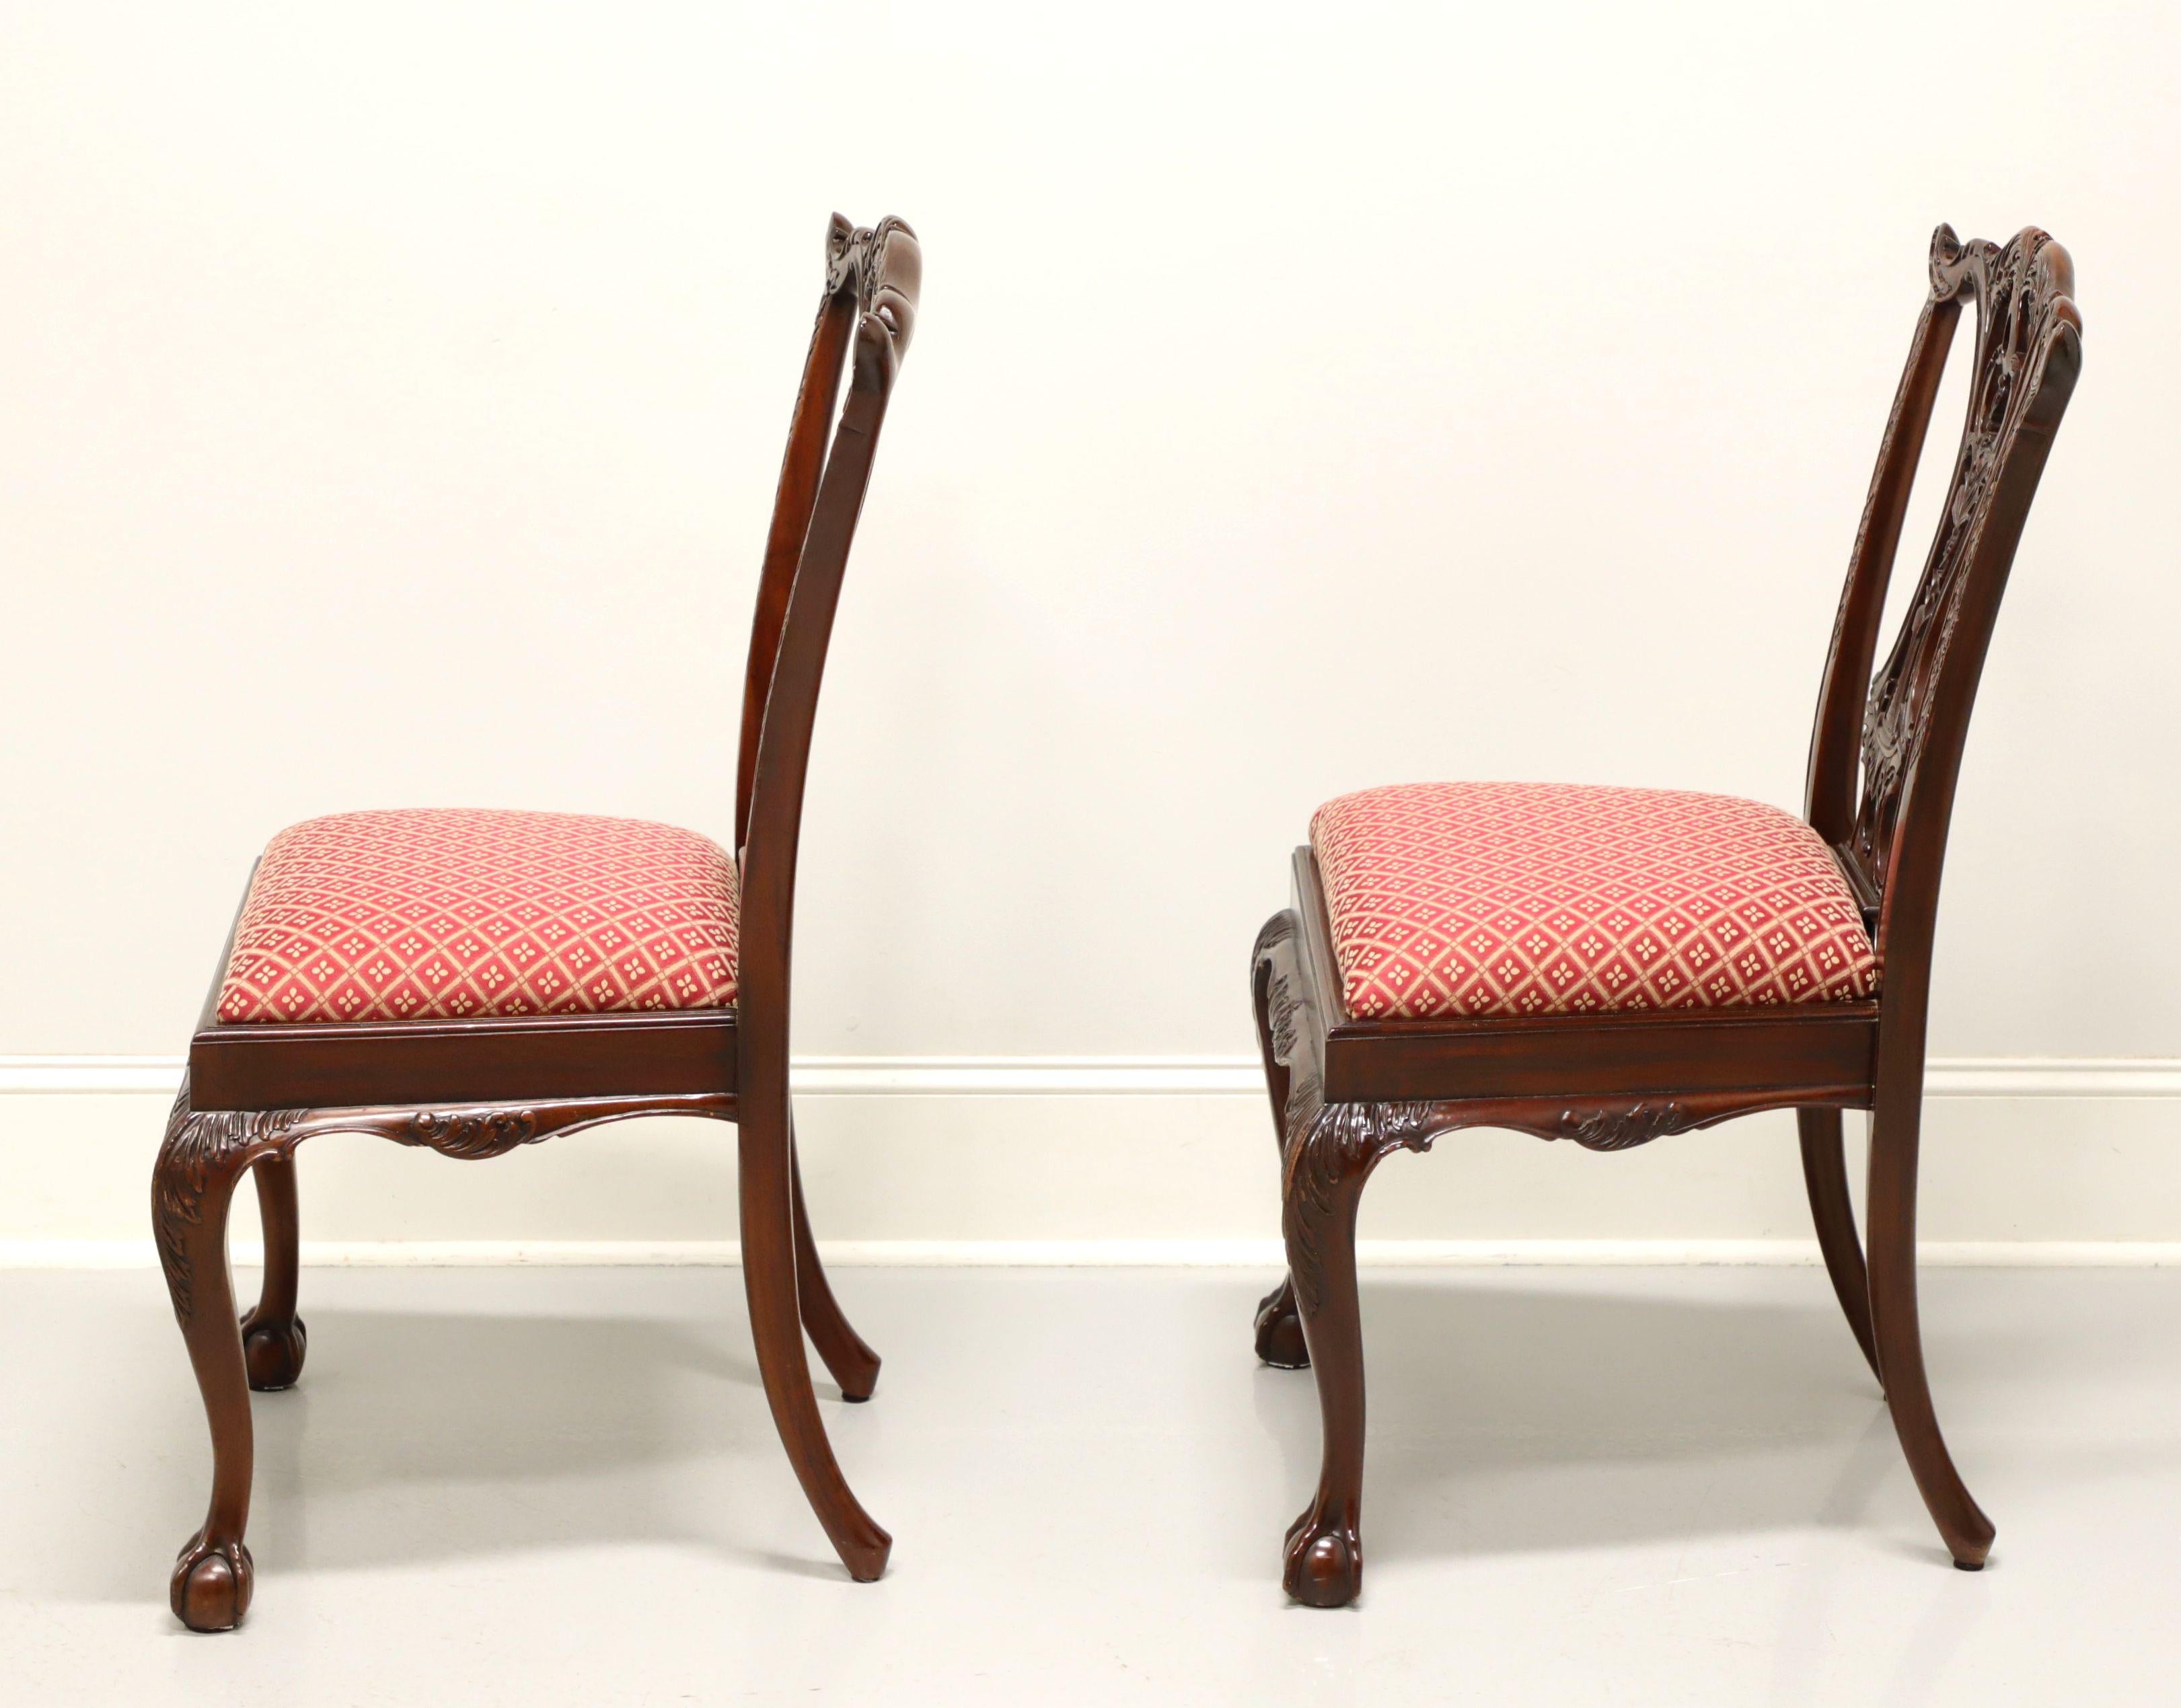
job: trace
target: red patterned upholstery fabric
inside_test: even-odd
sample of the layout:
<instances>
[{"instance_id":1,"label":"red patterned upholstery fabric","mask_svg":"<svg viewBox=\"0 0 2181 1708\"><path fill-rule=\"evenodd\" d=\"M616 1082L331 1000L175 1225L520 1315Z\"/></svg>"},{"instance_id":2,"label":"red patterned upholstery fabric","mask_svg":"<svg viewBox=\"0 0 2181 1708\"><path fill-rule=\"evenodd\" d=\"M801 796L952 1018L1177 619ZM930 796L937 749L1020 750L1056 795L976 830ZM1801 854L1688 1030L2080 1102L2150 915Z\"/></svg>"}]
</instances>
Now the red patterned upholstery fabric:
<instances>
[{"instance_id":1,"label":"red patterned upholstery fabric","mask_svg":"<svg viewBox=\"0 0 2181 1708\"><path fill-rule=\"evenodd\" d=\"M731 1007L737 995L738 881L731 856L704 836L660 824L615 818L511 811L417 810L345 814L309 821L279 832L268 847L246 899L216 1012L220 1023L330 1023Z\"/></svg>"},{"instance_id":2,"label":"red patterned upholstery fabric","mask_svg":"<svg viewBox=\"0 0 2181 1708\"><path fill-rule=\"evenodd\" d=\"M1855 899L1830 851L1808 824L1764 804L1697 793L1550 784L1438 783L1377 788L1338 799L1318 810L1311 826L1346 1005L1360 1018L1413 1019L1770 1005L1870 998L1877 992L1880 971Z\"/></svg>"}]
</instances>

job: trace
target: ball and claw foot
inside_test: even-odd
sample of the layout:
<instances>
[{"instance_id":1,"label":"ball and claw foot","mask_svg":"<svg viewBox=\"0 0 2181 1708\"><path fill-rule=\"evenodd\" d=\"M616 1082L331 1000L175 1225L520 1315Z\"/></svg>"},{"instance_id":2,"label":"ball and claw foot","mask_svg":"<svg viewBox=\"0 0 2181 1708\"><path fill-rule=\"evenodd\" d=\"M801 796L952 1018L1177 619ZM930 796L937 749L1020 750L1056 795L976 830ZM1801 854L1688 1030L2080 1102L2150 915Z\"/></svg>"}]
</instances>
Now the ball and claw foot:
<instances>
[{"instance_id":1,"label":"ball and claw foot","mask_svg":"<svg viewBox=\"0 0 2181 1708\"><path fill-rule=\"evenodd\" d=\"M174 1613L186 1627L202 1633L230 1630L240 1623L251 1603L255 1572L248 1548L240 1541L213 1541L200 1532L179 1555L170 1582L170 1602Z\"/></svg>"},{"instance_id":2,"label":"ball and claw foot","mask_svg":"<svg viewBox=\"0 0 2181 1708\"><path fill-rule=\"evenodd\" d=\"M1315 1504L1300 1517L1288 1533L1283 1584L1289 1596L1305 1606L1334 1609L1352 1603L1360 1593L1361 1573L1360 1539L1353 1522L1328 1520Z\"/></svg>"},{"instance_id":3,"label":"ball and claw foot","mask_svg":"<svg viewBox=\"0 0 2181 1708\"><path fill-rule=\"evenodd\" d=\"M294 1386L302 1372L307 1350L307 1330L300 1317L280 1322L256 1323L253 1313L242 1318L241 1327L249 1386L256 1391L280 1391Z\"/></svg>"},{"instance_id":4,"label":"ball and claw foot","mask_svg":"<svg viewBox=\"0 0 2181 1708\"><path fill-rule=\"evenodd\" d=\"M1309 1368L1310 1360L1290 1281L1285 1280L1260 1302L1255 1318L1256 1352L1261 1362L1277 1368L1300 1369Z\"/></svg>"}]
</instances>

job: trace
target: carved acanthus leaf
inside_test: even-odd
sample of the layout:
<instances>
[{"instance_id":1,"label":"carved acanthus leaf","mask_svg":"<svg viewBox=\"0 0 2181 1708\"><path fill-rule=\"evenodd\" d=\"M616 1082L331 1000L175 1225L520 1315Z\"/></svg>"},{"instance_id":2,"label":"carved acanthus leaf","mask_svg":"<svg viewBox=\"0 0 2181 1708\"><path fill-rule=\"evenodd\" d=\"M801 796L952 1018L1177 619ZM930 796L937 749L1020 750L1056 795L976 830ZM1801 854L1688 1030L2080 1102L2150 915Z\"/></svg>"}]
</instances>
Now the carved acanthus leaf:
<instances>
[{"instance_id":1,"label":"carved acanthus leaf","mask_svg":"<svg viewBox=\"0 0 2181 1708\"><path fill-rule=\"evenodd\" d=\"M389 1119L381 1130L399 1143L432 1149L453 1158L466 1160L488 1159L550 1136L555 1128L541 1123L538 1111L526 1108L488 1108L440 1113L426 1111Z\"/></svg>"},{"instance_id":2,"label":"carved acanthus leaf","mask_svg":"<svg viewBox=\"0 0 2181 1708\"><path fill-rule=\"evenodd\" d=\"M868 312L873 309L881 276L881 263L886 241L897 229L907 231L906 224L897 217L888 216L872 228L848 228L844 220L829 231L827 291L831 296L853 285L859 310Z\"/></svg>"},{"instance_id":3,"label":"carved acanthus leaf","mask_svg":"<svg viewBox=\"0 0 2181 1708\"><path fill-rule=\"evenodd\" d=\"M188 1230L202 1225L207 1192L230 1190L232 1179L257 1158L292 1145L296 1129L310 1112L295 1109L261 1111L193 1111L189 1103L190 1086L186 1073L170 1114L154 1177L153 1205L155 1236L178 1316L186 1320L194 1307L194 1273L188 1250Z\"/></svg>"},{"instance_id":4,"label":"carved acanthus leaf","mask_svg":"<svg viewBox=\"0 0 2181 1708\"><path fill-rule=\"evenodd\" d=\"M1631 1106L1565 1109L1556 1130L1547 1136L1569 1140L1593 1151L1608 1152L1632 1148L1665 1136L1688 1130L1699 1124L1698 1118L1684 1110L1679 1103L1668 1101L1655 1103L1638 1102Z\"/></svg>"},{"instance_id":5,"label":"carved acanthus leaf","mask_svg":"<svg viewBox=\"0 0 2181 1708\"><path fill-rule=\"evenodd\" d=\"M1267 1025L1272 1037L1273 1059L1284 1065L1291 1065L1297 1040L1296 1022L1300 1003L1291 979L1283 962L1289 959L1280 953L1295 937L1298 926L1294 913L1285 910L1272 917L1260 931L1252 955L1253 975L1266 981Z\"/></svg>"}]
</instances>

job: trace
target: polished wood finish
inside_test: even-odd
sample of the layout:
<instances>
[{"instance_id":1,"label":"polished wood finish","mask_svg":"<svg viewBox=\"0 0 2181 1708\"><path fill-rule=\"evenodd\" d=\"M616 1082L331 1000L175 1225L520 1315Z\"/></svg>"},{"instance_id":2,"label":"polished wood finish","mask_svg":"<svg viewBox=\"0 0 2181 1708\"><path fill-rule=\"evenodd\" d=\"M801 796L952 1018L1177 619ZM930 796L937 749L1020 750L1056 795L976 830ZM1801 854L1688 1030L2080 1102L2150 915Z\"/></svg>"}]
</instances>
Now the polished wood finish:
<instances>
[{"instance_id":1,"label":"polished wood finish","mask_svg":"<svg viewBox=\"0 0 2181 1708\"><path fill-rule=\"evenodd\" d=\"M1805 1108L1797 1110L1802 1158L1807 1191L1821 1252L1837 1299L1874 1376L1880 1373L1879 1359L1871 1319L1869 1277L1856 1225L1847 1170L1841 1113L1835 1108Z\"/></svg>"},{"instance_id":2,"label":"polished wood finish","mask_svg":"<svg viewBox=\"0 0 2181 1708\"><path fill-rule=\"evenodd\" d=\"M1851 1329L1883 1385L1905 1456L1955 1564L1979 1569L1995 1533L1962 1482L1941 1435L1924 1366L1915 1295L1915 1193L1931 942L1955 784L1982 664L2016 547L2050 446L2080 368L2080 332L2068 255L2043 233L2027 229L2005 246L1960 240L1941 226L1930 246L1930 290L1880 450L1823 676L1807 778L1808 820L1834 850L1872 928L1885 981L1875 1003L1491 1020L1365 1021L1344 1009L1316 865L1307 848L1296 854L1295 907L1268 923L1252 957L1252 994L1281 1151L1289 1278L1259 1305L1256 1343L1267 1363L1314 1368L1322 1412L1323 1455L1317 1495L1288 1534L1284 1582L1298 1601L1341 1606L1360 1593L1364 1388L1353 1225L1363 1186L1381 1158L1468 1126L1505 1126L1600 1150L1621 1149L1763 1109L1797 1109L1806 1181L1822 1253ZM1969 301L1977 323L1968 415L1926 565L1886 662L1873 675L1886 585L1953 330ZM1847 1187L1841 1111L1872 1110L1866 1244L1858 1239Z\"/></svg>"},{"instance_id":3,"label":"polished wood finish","mask_svg":"<svg viewBox=\"0 0 2181 1708\"><path fill-rule=\"evenodd\" d=\"M682 1010L527 1020L423 1021L327 1025L252 1024L200 1032L190 1052L193 1101L205 1109L242 1109L323 1103L479 1102L616 1094L643 1090L672 1096L734 1090L740 1051L734 1010Z\"/></svg>"},{"instance_id":4,"label":"polished wood finish","mask_svg":"<svg viewBox=\"0 0 2181 1708\"><path fill-rule=\"evenodd\" d=\"M199 1631L231 1628L248 1611L255 1571L246 1542L253 1455L250 1393L290 1387L302 1374L308 1336L297 1311L299 1213L295 1152L303 1140L325 1131L360 1131L472 1161L603 1123L657 1113L704 1116L737 1124L743 1271L763 1384L791 1463L837 1553L859 1581L881 1575L892 1540L855 1501L832 1454L803 1345L806 1333L848 1401L871 1396L881 1361L847 1321L825 1279L804 1205L788 1094L789 979L795 876L804 784L827 644L886 405L912 333L920 281L920 251L911 229L895 218L861 230L835 215L826 235L826 279L793 416L758 590L738 763L735 844L743 875L736 1009L401 1023L221 1025L216 1011L226 951L190 1048L190 1067L153 1173L153 1226L170 1292L206 1407L213 1444L213 1488L206 1521L178 1556L169 1589L175 1614ZM228 1273L225 1235L231 1196L245 1171L256 1174L268 1250L257 1305L239 1318Z\"/></svg>"}]
</instances>

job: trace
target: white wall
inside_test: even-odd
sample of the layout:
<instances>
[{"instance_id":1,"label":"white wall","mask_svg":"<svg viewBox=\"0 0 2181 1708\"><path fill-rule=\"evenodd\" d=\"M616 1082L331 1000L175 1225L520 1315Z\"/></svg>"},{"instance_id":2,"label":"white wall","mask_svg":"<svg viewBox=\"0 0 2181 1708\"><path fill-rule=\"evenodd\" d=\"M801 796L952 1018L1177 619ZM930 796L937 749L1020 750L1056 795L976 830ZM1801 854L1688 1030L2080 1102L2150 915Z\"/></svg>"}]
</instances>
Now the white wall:
<instances>
[{"instance_id":1,"label":"white wall","mask_svg":"<svg viewBox=\"0 0 2181 1708\"><path fill-rule=\"evenodd\" d=\"M0 1055L178 1054L255 848L285 822L354 805L474 802L637 814L725 830L747 608L830 210L909 217L925 239L927 294L842 609L814 773L798 947L798 1049L818 1055L1241 1058L1251 1047L1243 963L1316 801L1401 777L1488 776L1677 783L1796 804L1822 646L1936 220L1991 237L2041 223L2077 257L2087 368L2023 548L1967 763L1939 953L1933 1048L1946 1059L2181 1058L2181 921L2175 907L2173 442L2181 34L2165 5L1943 7L1101 8L1073 21L1041 8L17 5L0 25L0 557L7 616L0 695ZM866 1207L859 1237L989 1236L1125 1235L1142 1168L1174 1142L1210 1146L1199 1186L1141 1213L1146 1238L1271 1226L1262 1113L1237 1098L973 1105L1005 1165L880 1098L815 1145ZM2021 1142L1963 1154L1980 1179L1961 1238L2181 1238L2181 1104L2004 1112ZM1764 1235L1764 1203L1702 1198L1691 1147L1580 1186L1563 1158L1450 1231ZM0 1144L46 1168L63 1131L99 1180L0 1214L0 1236L103 1237L98 1192L141 1194L157 1105L0 1097ZM540 1155L523 1233L678 1237L637 1142L616 1169ZM413 1172L408 1202L333 1175L312 1202L351 1238L400 1237L446 1186ZM489 1179L463 1177L478 1230L508 1233Z\"/></svg>"}]
</instances>

